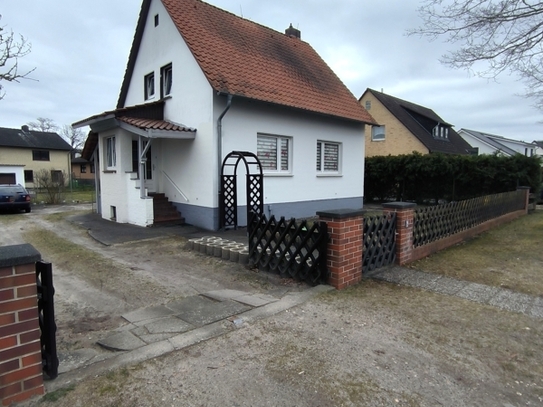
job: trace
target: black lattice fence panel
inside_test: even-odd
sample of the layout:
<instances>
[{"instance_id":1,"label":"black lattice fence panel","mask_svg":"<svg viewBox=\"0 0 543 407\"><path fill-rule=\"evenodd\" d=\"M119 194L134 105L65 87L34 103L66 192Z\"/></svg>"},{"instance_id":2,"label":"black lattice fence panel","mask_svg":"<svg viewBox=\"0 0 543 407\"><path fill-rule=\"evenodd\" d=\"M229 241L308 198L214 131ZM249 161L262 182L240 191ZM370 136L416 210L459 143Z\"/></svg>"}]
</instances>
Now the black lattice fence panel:
<instances>
[{"instance_id":1,"label":"black lattice fence panel","mask_svg":"<svg viewBox=\"0 0 543 407\"><path fill-rule=\"evenodd\" d=\"M222 194L221 198L223 201L221 207L223 213L221 215L221 219L223 223L221 226L224 227L237 226L237 204L236 193L237 183L235 175L222 175Z\"/></svg>"},{"instance_id":2,"label":"black lattice fence panel","mask_svg":"<svg viewBox=\"0 0 543 407\"><path fill-rule=\"evenodd\" d=\"M59 362L57 355L56 342L56 326L54 314L54 304L53 299L55 290L53 286L52 267L51 263L40 261L36 263L36 276L37 286L39 323L41 334L40 338L43 372L51 379L57 378Z\"/></svg>"},{"instance_id":3,"label":"black lattice fence panel","mask_svg":"<svg viewBox=\"0 0 543 407\"><path fill-rule=\"evenodd\" d=\"M416 209L414 215L414 221L413 242L415 248L449 236L478 225L486 221L499 217L508 213L523 209L525 204L525 191L520 190L509 192L485 196L467 200L429 207Z\"/></svg>"},{"instance_id":4,"label":"black lattice fence panel","mask_svg":"<svg viewBox=\"0 0 543 407\"><path fill-rule=\"evenodd\" d=\"M394 262L396 258L396 241L395 237L396 231L396 213L385 214L385 215L369 217L364 217L363 254L363 265L362 267L363 275L376 269L390 264Z\"/></svg>"},{"instance_id":5,"label":"black lattice fence panel","mask_svg":"<svg viewBox=\"0 0 543 407\"><path fill-rule=\"evenodd\" d=\"M326 252L328 239L327 226L325 222L316 222L310 225L306 220L297 223L294 218L287 221L284 217L277 221L273 215L269 220L265 216L253 213L249 227L249 262L260 269L275 272L282 276L304 281L314 285L327 282Z\"/></svg>"}]
</instances>

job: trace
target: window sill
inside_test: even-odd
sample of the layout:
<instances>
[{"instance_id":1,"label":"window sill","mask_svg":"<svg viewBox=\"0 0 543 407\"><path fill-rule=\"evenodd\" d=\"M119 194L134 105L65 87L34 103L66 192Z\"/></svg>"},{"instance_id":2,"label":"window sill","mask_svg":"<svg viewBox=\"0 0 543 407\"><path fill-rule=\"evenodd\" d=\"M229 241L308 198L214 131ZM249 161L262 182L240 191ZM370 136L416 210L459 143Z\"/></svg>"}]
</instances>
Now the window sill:
<instances>
[{"instance_id":1,"label":"window sill","mask_svg":"<svg viewBox=\"0 0 543 407\"><path fill-rule=\"evenodd\" d=\"M276 172L278 173L270 172L264 172L263 175L265 177L293 177L293 174L291 173L286 173Z\"/></svg>"},{"instance_id":2,"label":"window sill","mask_svg":"<svg viewBox=\"0 0 543 407\"><path fill-rule=\"evenodd\" d=\"M316 177L341 177L344 176L340 173L317 173Z\"/></svg>"},{"instance_id":3,"label":"window sill","mask_svg":"<svg viewBox=\"0 0 543 407\"><path fill-rule=\"evenodd\" d=\"M115 173L118 171L114 170L103 170L103 173L107 174L108 173Z\"/></svg>"}]
</instances>

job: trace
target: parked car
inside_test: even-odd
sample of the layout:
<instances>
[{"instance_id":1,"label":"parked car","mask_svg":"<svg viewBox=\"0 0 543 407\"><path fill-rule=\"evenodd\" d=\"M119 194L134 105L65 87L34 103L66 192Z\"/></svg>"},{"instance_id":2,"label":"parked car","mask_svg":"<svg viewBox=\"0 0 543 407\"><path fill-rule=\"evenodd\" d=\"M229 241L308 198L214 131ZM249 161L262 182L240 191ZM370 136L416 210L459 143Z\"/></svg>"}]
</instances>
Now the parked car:
<instances>
[{"instance_id":1,"label":"parked car","mask_svg":"<svg viewBox=\"0 0 543 407\"><path fill-rule=\"evenodd\" d=\"M23 186L19 185L5 185L1 184L0 187L0 210L23 210L27 213L31 212L31 200L30 196L28 192Z\"/></svg>"}]
</instances>

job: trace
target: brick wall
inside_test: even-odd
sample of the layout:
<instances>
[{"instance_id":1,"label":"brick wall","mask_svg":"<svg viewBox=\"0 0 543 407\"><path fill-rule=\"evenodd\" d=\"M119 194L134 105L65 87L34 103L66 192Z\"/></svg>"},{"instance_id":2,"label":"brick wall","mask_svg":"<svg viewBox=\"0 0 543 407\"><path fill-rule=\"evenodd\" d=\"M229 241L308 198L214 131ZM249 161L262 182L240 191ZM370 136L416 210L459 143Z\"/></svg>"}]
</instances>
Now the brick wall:
<instances>
[{"instance_id":1,"label":"brick wall","mask_svg":"<svg viewBox=\"0 0 543 407\"><path fill-rule=\"evenodd\" d=\"M0 247L0 398L2 406L7 406L14 402L19 402L36 395L44 394L41 351L37 301L35 263L42 257L30 244L12 246Z\"/></svg>"},{"instance_id":2,"label":"brick wall","mask_svg":"<svg viewBox=\"0 0 543 407\"><path fill-rule=\"evenodd\" d=\"M404 265L426 257L434 253L459 243L472 237L480 234L495 227L513 220L528 213L529 191L529 187L519 187L518 190L523 190L525 194L524 203L524 208L487 221L473 227L424 245L415 248L413 245L413 235L414 213L417 204L401 202L395 202L383 204L383 213L396 212L397 216L396 257L397 264Z\"/></svg>"},{"instance_id":3,"label":"brick wall","mask_svg":"<svg viewBox=\"0 0 543 407\"><path fill-rule=\"evenodd\" d=\"M329 284L338 289L342 289L359 282L362 277L363 227L363 211L347 209L323 212L316 212L321 221L326 221L329 235L329 240L327 254L327 266L329 273Z\"/></svg>"}]
</instances>

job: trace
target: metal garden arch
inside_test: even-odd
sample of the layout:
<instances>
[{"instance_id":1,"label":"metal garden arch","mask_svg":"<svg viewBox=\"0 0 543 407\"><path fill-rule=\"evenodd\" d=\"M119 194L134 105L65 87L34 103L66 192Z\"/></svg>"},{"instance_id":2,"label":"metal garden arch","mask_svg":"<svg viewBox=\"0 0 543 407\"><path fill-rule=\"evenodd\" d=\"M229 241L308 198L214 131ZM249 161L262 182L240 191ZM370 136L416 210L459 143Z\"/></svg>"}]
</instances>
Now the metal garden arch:
<instances>
[{"instance_id":1,"label":"metal garden arch","mask_svg":"<svg viewBox=\"0 0 543 407\"><path fill-rule=\"evenodd\" d=\"M237 204L237 169L240 161L243 161L246 171L247 225L250 221L250 216L251 212L255 212L259 214L263 214L264 203L263 202L263 173L261 164L258 158L254 153L245 151L232 151L223 160L221 171L221 187L219 199L220 211L220 228L238 227ZM225 173L230 171L230 175Z\"/></svg>"}]
</instances>

